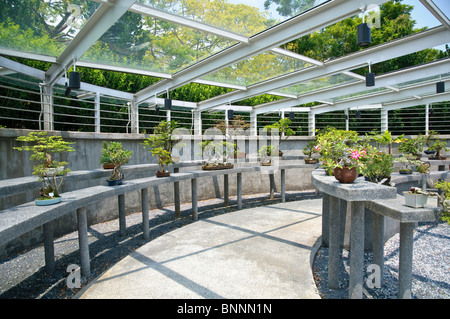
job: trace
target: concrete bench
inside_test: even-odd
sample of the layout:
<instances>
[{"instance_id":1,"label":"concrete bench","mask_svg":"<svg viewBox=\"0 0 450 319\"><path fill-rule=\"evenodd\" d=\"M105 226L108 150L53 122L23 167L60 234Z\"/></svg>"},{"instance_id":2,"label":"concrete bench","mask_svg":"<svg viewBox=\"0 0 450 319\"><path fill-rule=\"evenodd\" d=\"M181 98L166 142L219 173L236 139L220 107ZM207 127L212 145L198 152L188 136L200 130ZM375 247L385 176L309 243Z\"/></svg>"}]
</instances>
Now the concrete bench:
<instances>
[{"instance_id":1,"label":"concrete bench","mask_svg":"<svg viewBox=\"0 0 450 319\"><path fill-rule=\"evenodd\" d=\"M413 232L416 222L422 222L437 221L442 213L442 208L427 204L424 208L415 208L406 206L404 197L398 194L395 199L391 199L366 202L366 207L375 212L374 217L373 232L374 236L373 245L373 257L374 263L380 267L380 283L383 283L384 257L384 241L380 234L384 233L384 219L387 217L400 221L399 268L399 288L398 297L402 299L411 299L412 272L413 252ZM437 201L437 197L433 198Z\"/></svg>"},{"instance_id":2,"label":"concrete bench","mask_svg":"<svg viewBox=\"0 0 450 319\"><path fill-rule=\"evenodd\" d=\"M183 180L191 180L192 216L193 220L197 220L197 179L210 176L237 174L237 193L238 209L242 209L242 174L248 172L261 172L273 178L273 173L281 171L281 193L282 201L285 202L285 169L312 168L307 164L287 164L276 166L254 166L238 167L231 169L208 171L200 170L185 172L173 173L168 177L163 178L151 177L129 180L122 185L113 187L100 185L60 194L64 197L61 203L49 206L36 206L34 202L30 202L0 211L0 246L1 246L43 224L44 232L44 245L46 270L50 273L54 272L55 265L52 221L73 211L77 212L81 272L82 276L90 276L90 264L87 225L86 206L98 201L114 197L118 197L119 217L119 231L122 236L126 233L125 214L125 194L134 191L140 191L143 219L143 231L144 239L149 240L149 216L148 187L171 183L175 184ZM228 179L224 178L224 184L225 203L228 204ZM179 193L175 192L175 203L179 202Z\"/></svg>"}]
</instances>

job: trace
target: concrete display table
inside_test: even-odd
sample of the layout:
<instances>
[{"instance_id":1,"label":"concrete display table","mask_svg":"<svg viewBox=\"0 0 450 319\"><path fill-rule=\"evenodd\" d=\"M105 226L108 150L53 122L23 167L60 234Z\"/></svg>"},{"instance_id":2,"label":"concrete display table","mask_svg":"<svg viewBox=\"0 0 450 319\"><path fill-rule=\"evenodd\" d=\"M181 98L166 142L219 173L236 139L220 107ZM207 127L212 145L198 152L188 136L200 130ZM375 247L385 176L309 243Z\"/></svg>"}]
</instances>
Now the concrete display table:
<instances>
[{"instance_id":1,"label":"concrete display table","mask_svg":"<svg viewBox=\"0 0 450 319\"><path fill-rule=\"evenodd\" d=\"M435 221L439 219L439 216L442 212L442 208L433 206L428 204L423 208L413 208L404 205L404 196L397 195L396 199L391 199L376 201L367 201L365 206L375 212L374 217L374 235L383 233L384 218L387 217L400 221L400 227L399 262L399 283L398 298L407 299L411 299L412 273L413 251L413 232L416 222L422 222ZM384 243L379 237L373 241L374 247L374 263L380 267L380 283L383 283L384 253ZM428 201L437 200L436 196Z\"/></svg>"},{"instance_id":2,"label":"concrete display table","mask_svg":"<svg viewBox=\"0 0 450 319\"><path fill-rule=\"evenodd\" d=\"M397 188L380 185L366 181L362 178L357 178L352 184L344 184L340 183L332 176L325 175L325 169L318 169L313 171L311 177L312 183L316 189L324 193L324 205L328 205L329 213L329 255L328 284L331 289L338 289L338 279L340 259L340 232L339 199L347 201L351 211L350 270L349 299L362 299L363 277L364 251L364 224L365 202L373 200L395 199L397 194Z\"/></svg>"},{"instance_id":3,"label":"concrete display table","mask_svg":"<svg viewBox=\"0 0 450 319\"><path fill-rule=\"evenodd\" d=\"M119 186L106 186L102 185L61 193L63 199L61 203L49 206L36 206L34 202L30 202L0 211L0 246L4 245L16 238L42 225L44 229L44 239L45 259L47 272L52 273L55 267L52 221L73 211L77 212L81 272L82 276L90 276L90 265L88 241L86 207L91 204L105 199L117 197L119 214L119 234L124 235L126 231L125 216L125 194L135 191L141 191L143 221L143 233L144 239L149 240L149 215L148 188L165 184L174 184L175 190L175 210L179 212L180 194L178 187L180 181L191 180L192 216L193 220L198 220L197 195L197 178L221 175L227 176L224 180L224 189L225 205L227 205L229 193L228 187L228 174L237 174L237 202L238 210L242 208L242 173L258 172L268 175L272 180L275 173L280 170L281 176L281 194L282 202L285 202L285 169L312 168L311 164L287 164L283 165L265 167L259 166L238 167L231 169L210 171L198 170L174 173L164 178L150 177L128 180ZM30 185L29 179L23 179L24 184L7 182L2 183L5 194L14 194L14 189L18 192L22 192L25 185ZM274 187L271 183L271 193Z\"/></svg>"}]
</instances>

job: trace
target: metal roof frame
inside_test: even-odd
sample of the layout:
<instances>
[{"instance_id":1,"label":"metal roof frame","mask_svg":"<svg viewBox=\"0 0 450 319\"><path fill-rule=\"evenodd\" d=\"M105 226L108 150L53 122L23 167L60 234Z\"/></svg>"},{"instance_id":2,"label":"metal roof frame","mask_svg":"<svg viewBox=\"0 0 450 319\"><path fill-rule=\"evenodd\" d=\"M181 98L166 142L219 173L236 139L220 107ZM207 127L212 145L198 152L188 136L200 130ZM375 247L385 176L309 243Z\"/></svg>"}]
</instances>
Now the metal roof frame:
<instances>
[{"instance_id":1,"label":"metal roof frame","mask_svg":"<svg viewBox=\"0 0 450 319\"><path fill-rule=\"evenodd\" d=\"M85 83L81 84L81 90L131 100L137 105L141 103L160 103L157 96L191 82L231 88L235 91L197 103L178 101L174 103L200 111L231 109L252 110L257 114L290 109L301 104L320 101L321 105L310 108L293 108L299 112L311 111L315 114L354 107L356 105L381 105L387 109L392 109L396 106L388 103L394 99L404 99L396 104L400 107L414 103L423 104L427 101L448 101L448 93L432 94L432 84L421 84L414 88L398 88L394 85L415 78L421 78L442 74L444 68L449 69L449 59L442 60L376 77L377 87L384 87L388 89L376 94L357 97L352 100L344 99L338 102L331 100L337 97L366 90L363 77L350 71L356 68L385 61L397 57L450 42L450 20L431 0L419 0L443 25L428 30L359 51L330 61L321 62L278 47L283 44L347 18L362 13L368 5L381 5L389 0L330 0L279 24L255 35L247 37L190 19L149 7L132 0L93 0L101 4L97 10L61 54L56 58L33 53L21 52L4 48L0 48L0 67L35 77L47 85L64 84L63 74L72 65L131 73L157 77L162 79L145 89L135 93L122 92ZM83 54L127 11L159 19L223 37L238 43L174 74L160 73L102 64L79 61ZM310 67L246 87L202 79L206 75L238 62L268 51L273 52L310 63ZM316 91L297 95L276 91L286 87L339 73L343 73L356 79L357 81L320 90L320 96ZM286 99L253 107L234 106L231 103L261 94L270 94L287 97ZM51 62L52 66L46 72L27 67L3 56L15 56Z\"/></svg>"}]
</instances>

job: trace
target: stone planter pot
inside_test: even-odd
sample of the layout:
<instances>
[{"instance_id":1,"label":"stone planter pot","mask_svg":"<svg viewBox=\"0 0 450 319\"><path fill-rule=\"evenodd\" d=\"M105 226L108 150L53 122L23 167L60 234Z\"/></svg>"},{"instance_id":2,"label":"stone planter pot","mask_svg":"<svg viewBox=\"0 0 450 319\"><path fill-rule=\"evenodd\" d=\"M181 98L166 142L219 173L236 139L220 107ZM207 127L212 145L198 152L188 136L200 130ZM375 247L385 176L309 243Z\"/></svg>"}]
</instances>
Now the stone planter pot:
<instances>
[{"instance_id":1,"label":"stone planter pot","mask_svg":"<svg viewBox=\"0 0 450 319\"><path fill-rule=\"evenodd\" d=\"M353 167L349 169L348 167L344 167L342 168L336 167L334 170L334 175L337 180L341 183L353 183L356 178L358 177L358 173L356 167Z\"/></svg>"},{"instance_id":2,"label":"stone planter pot","mask_svg":"<svg viewBox=\"0 0 450 319\"><path fill-rule=\"evenodd\" d=\"M409 191L404 191L403 193L405 200L405 205L411 207L418 208L422 208L426 205L428 198L429 197L423 194L414 194Z\"/></svg>"}]
</instances>

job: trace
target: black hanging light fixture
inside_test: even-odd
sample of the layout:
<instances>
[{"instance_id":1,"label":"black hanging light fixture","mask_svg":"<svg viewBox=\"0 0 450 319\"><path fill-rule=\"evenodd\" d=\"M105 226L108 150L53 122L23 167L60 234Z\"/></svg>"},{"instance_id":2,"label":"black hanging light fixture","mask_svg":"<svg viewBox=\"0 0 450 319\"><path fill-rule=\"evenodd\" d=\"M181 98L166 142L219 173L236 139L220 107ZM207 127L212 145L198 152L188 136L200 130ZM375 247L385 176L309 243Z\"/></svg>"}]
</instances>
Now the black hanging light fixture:
<instances>
[{"instance_id":1,"label":"black hanging light fixture","mask_svg":"<svg viewBox=\"0 0 450 319\"><path fill-rule=\"evenodd\" d=\"M169 92L167 89L167 98L164 99L164 109L169 110L171 110L172 104L172 99L169 98Z\"/></svg>"},{"instance_id":2,"label":"black hanging light fixture","mask_svg":"<svg viewBox=\"0 0 450 319\"><path fill-rule=\"evenodd\" d=\"M234 111L232 109L228 109L227 112L227 116L228 120L232 120L234 117Z\"/></svg>"},{"instance_id":3,"label":"black hanging light fixture","mask_svg":"<svg viewBox=\"0 0 450 319\"><path fill-rule=\"evenodd\" d=\"M369 73L366 74L366 86L368 87L375 86L375 74L371 72L371 66L369 62Z\"/></svg>"},{"instance_id":4,"label":"black hanging light fixture","mask_svg":"<svg viewBox=\"0 0 450 319\"><path fill-rule=\"evenodd\" d=\"M295 113L291 111L290 113L289 111L289 120L293 121L295 118Z\"/></svg>"},{"instance_id":5,"label":"black hanging light fixture","mask_svg":"<svg viewBox=\"0 0 450 319\"><path fill-rule=\"evenodd\" d=\"M439 81L441 82L437 82L436 85L436 93L444 93L445 91L445 82Z\"/></svg>"},{"instance_id":6,"label":"black hanging light fixture","mask_svg":"<svg viewBox=\"0 0 450 319\"><path fill-rule=\"evenodd\" d=\"M369 46L371 43L371 28L368 23L365 22L365 15L363 11L362 23L357 26L357 42L358 46L363 47Z\"/></svg>"},{"instance_id":7,"label":"black hanging light fixture","mask_svg":"<svg viewBox=\"0 0 450 319\"><path fill-rule=\"evenodd\" d=\"M69 72L69 85L68 85L70 89L80 89L81 80L80 73L78 72L76 72L76 66L74 63L74 70L71 72Z\"/></svg>"}]
</instances>

